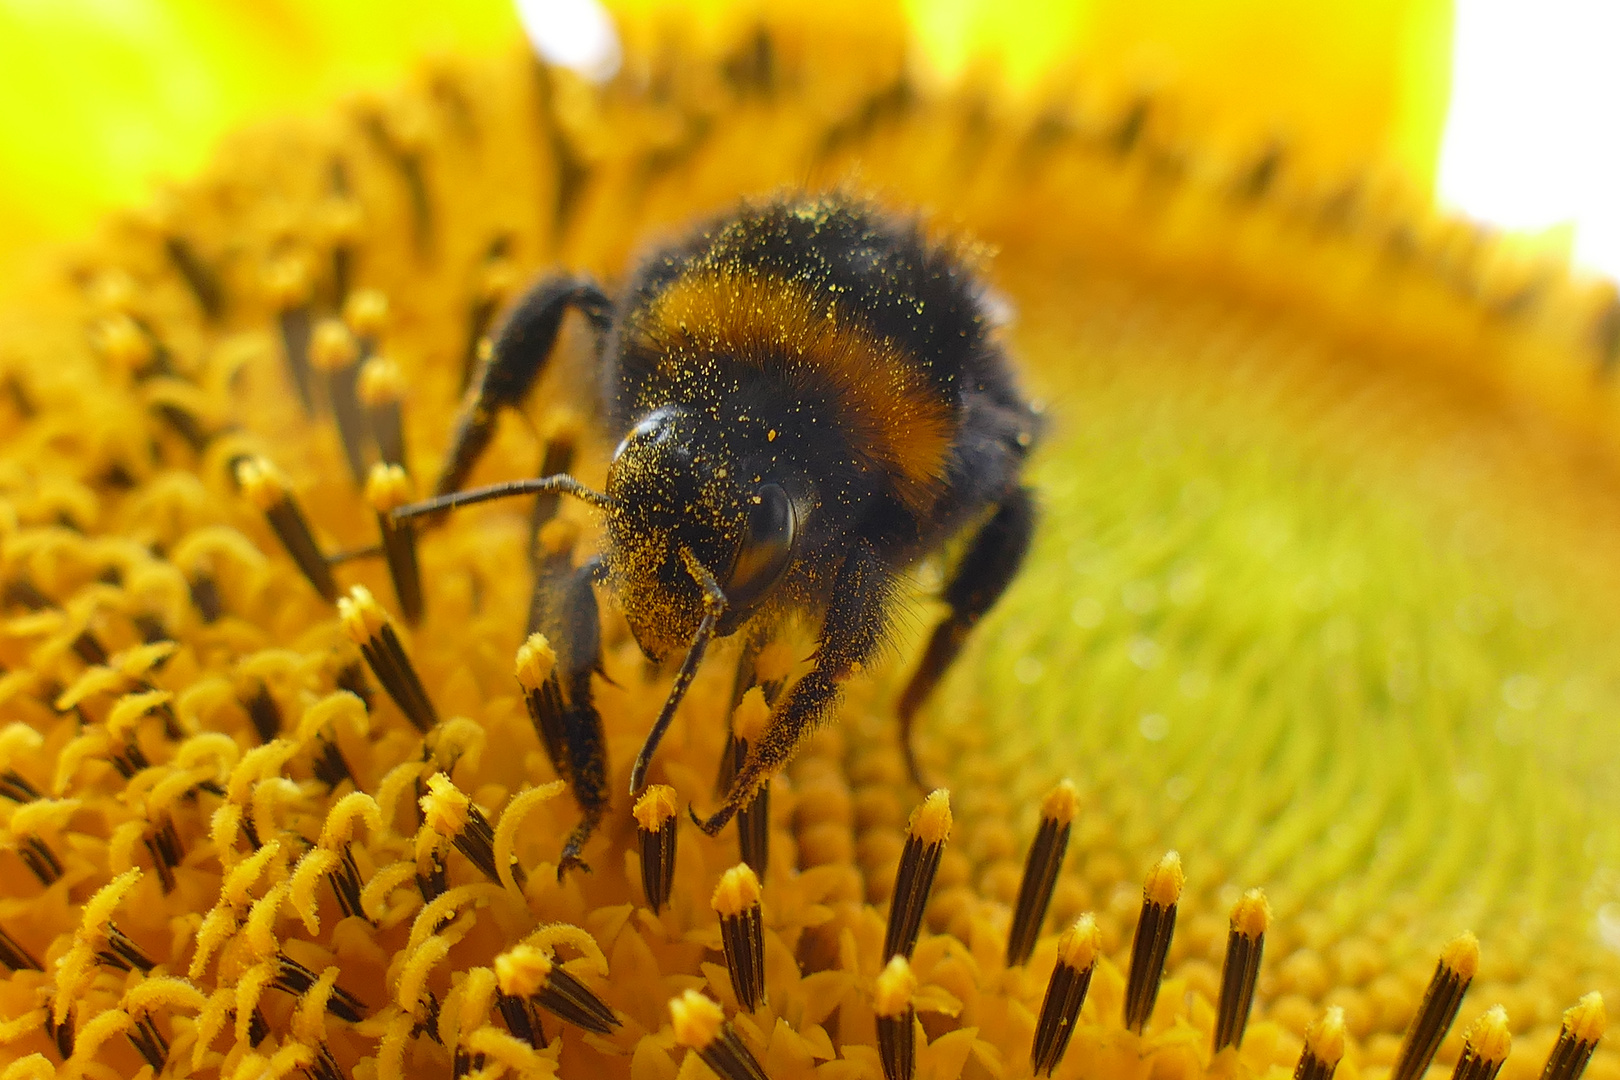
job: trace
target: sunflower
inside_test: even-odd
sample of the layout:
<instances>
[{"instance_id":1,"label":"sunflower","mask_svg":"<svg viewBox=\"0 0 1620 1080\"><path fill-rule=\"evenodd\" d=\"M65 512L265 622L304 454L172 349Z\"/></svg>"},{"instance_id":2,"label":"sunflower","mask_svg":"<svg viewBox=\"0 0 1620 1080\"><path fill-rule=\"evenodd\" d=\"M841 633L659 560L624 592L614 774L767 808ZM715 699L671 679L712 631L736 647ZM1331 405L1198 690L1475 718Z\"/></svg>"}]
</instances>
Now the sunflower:
<instances>
[{"instance_id":1,"label":"sunflower","mask_svg":"<svg viewBox=\"0 0 1620 1080\"><path fill-rule=\"evenodd\" d=\"M1380 149L1365 131L1236 140L1173 94L1110 71L1013 91L988 72L945 81L914 52L898 11L627 21L623 68L601 85L525 57L434 60L400 89L235 134L200 178L106 222L27 303L12 303L0 344L0 964L0 1076L561 1076L830 1078L1296 1076L1620 1076L1620 1061L1601 1046L1604 996L1620 991L1620 840L1605 725L1620 697L1611 637L1617 497L1610 378L1620 346L1616 293L1430 208L1348 159ZM1004 335L1052 431L1031 474L1044 510L1031 562L922 717L917 753L934 791L912 789L891 716L901 662L852 683L840 714L737 828L709 838L684 822L765 710L757 692L732 710L731 654L716 649L675 718L643 797L626 799L630 763L669 686L610 611L596 693L608 747L610 804L572 868L561 856L582 815L547 741L545 694L558 643L527 635L530 567L592 550L590 516L495 503L408 528L389 511L425 492L501 310L529 278L560 265L617 283L643 246L700 218L782 189L859 190L972 251L1005 303ZM592 481L610 449L586 420L590 348L570 324L558 366L522 411L502 416L469 483L524 477L565 455ZM910 653L944 569L925 563L898 650ZM791 636L760 665L766 679L792 678L811 646Z\"/></svg>"}]
</instances>

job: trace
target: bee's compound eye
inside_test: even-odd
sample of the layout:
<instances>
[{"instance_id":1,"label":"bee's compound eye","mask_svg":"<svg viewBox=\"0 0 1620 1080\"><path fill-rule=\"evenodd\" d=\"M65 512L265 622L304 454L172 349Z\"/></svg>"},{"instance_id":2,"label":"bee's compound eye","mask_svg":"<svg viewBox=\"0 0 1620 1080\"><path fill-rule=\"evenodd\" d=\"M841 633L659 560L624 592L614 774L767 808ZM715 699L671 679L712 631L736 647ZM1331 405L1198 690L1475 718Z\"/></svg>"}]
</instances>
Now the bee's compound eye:
<instances>
[{"instance_id":1,"label":"bee's compound eye","mask_svg":"<svg viewBox=\"0 0 1620 1080\"><path fill-rule=\"evenodd\" d=\"M791 562L798 524L796 510L786 492L777 484L767 483L756 492L750 507L746 529L725 588L728 601L733 607L745 608L775 584Z\"/></svg>"}]
</instances>

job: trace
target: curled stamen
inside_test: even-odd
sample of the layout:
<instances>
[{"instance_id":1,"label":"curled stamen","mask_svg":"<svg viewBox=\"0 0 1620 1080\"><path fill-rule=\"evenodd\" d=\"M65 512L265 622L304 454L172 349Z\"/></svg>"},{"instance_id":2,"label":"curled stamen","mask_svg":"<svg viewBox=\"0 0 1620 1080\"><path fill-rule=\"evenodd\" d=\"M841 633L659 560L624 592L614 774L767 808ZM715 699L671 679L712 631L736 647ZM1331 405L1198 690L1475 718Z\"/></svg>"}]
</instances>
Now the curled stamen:
<instances>
[{"instance_id":1,"label":"curled stamen","mask_svg":"<svg viewBox=\"0 0 1620 1080\"><path fill-rule=\"evenodd\" d=\"M765 999L765 983L762 906L759 880L752 869L745 862L723 872L712 898L711 905L719 917L723 948L734 993L741 1008L752 1013Z\"/></svg>"},{"instance_id":2,"label":"curled stamen","mask_svg":"<svg viewBox=\"0 0 1620 1080\"><path fill-rule=\"evenodd\" d=\"M1232 908L1226 956L1224 961L1213 1048L1216 1053L1228 1046L1241 1047L1253 1001L1264 945L1264 937L1272 914L1264 893L1257 889L1245 893Z\"/></svg>"},{"instance_id":3,"label":"curled stamen","mask_svg":"<svg viewBox=\"0 0 1620 1080\"><path fill-rule=\"evenodd\" d=\"M1346 1042L1346 1029L1343 1010L1336 1005L1328 1008L1322 1017L1308 1027L1305 1033L1304 1046L1294 1074L1294 1080L1331 1080L1344 1054Z\"/></svg>"},{"instance_id":4,"label":"curled stamen","mask_svg":"<svg viewBox=\"0 0 1620 1080\"><path fill-rule=\"evenodd\" d=\"M948 790L937 789L913 812L908 827L908 834L897 871L888 920L883 954L885 962L898 954L910 958L917 940L922 918L952 825Z\"/></svg>"},{"instance_id":5,"label":"curled stamen","mask_svg":"<svg viewBox=\"0 0 1620 1080\"><path fill-rule=\"evenodd\" d=\"M1025 964L1032 953L1056 885L1057 875L1065 856L1073 821L1078 809L1078 795L1072 782L1064 780L1044 799L1039 828L1029 850L1009 932L1006 961L1009 967Z\"/></svg>"},{"instance_id":6,"label":"curled stamen","mask_svg":"<svg viewBox=\"0 0 1620 1080\"><path fill-rule=\"evenodd\" d=\"M1185 878L1177 852L1168 852L1150 871L1144 883L1141 915L1135 931L1124 1005L1124 1024L1129 1029L1141 1034L1154 1008L1160 986L1165 962L1174 932L1178 904Z\"/></svg>"},{"instance_id":7,"label":"curled stamen","mask_svg":"<svg viewBox=\"0 0 1620 1080\"><path fill-rule=\"evenodd\" d=\"M438 725L437 713L388 617L369 591L362 586L353 586L349 596L338 600L340 620L347 635L360 649L376 677L410 722L423 734Z\"/></svg>"},{"instance_id":8,"label":"curled stamen","mask_svg":"<svg viewBox=\"0 0 1620 1080\"><path fill-rule=\"evenodd\" d=\"M1389 1080L1417 1080L1426 1070L1459 1011L1462 1000L1478 968L1480 946L1472 933L1464 933L1447 944L1443 950L1418 1012L1407 1031Z\"/></svg>"},{"instance_id":9,"label":"curled stamen","mask_svg":"<svg viewBox=\"0 0 1620 1080\"><path fill-rule=\"evenodd\" d=\"M118 876L100 889L85 903L80 926L76 933L76 943L86 946L100 962L123 971L138 969L144 974L156 965L112 920L113 912L140 878L140 870L131 869Z\"/></svg>"},{"instance_id":10,"label":"curled stamen","mask_svg":"<svg viewBox=\"0 0 1620 1080\"><path fill-rule=\"evenodd\" d=\"M402 613L408 623L414 624L420 620L423 608L422 588L417 556L415 524L411 519L395 520L391 515L392 510L409 502L411 497L410 482L402 466L379 463L372 468L366 483L366 498L376 513L384 553Z\"/></svg>"},{"instance_id":11,"label":"curled stamen","mask_svg":"<svg viewBox=\"0 0 1620 1080\"><path fill-rule=\"evenodd\" d=\"M697 1053L702 1061L722 1080L768 1080L761 1065L738 1037L718 1004L694 990L688 990L669 1003L673 1031L676 1043Z\"/></svg>"},{"instance_id":12,"label":"curled stamen","mask_svg":"<svg viewBox=\"0 0 1620 1080\"><path fill-rule=\"evenodd\" d=\"M915 1026L916 1014L913 1002L917 981L905 957L895 956L878 976L874 987L873 1002L880 1060L887 1080L912 1080L915 1072Z\"/></svg>"},{"instance_id":13,"label":"curled stamen","mask_svg":"<svg viewBox=\"0 0 1620 1080\"><path fill-rule=\"evenodd\" d=\"M677 803L675 790L667 785L654 785L649 787L637 801L632 812L637 822L642 874L643 891L649 908L657 915L667 903L672 892L676 854Z\"/></svg>"},{"instance_id":14,"label":"curled stamen","mask_svg":"<svg viewBox=\"0 0 1620 1080\"><path fill-rule=\"evenodd\" d=\"M1542 1080L1578 1080L1584 1073L1606 1029L1606 1008L1601 994L1593 992L1582 997L1576 1005L1565 1011L1559 1036L1550 1054L1542 1075Z\"/></svg>"},{"instance_id":15,"label":"curled stamen","mask_svg":"<svg viewBox=\"0 0 1620 1080\"><path fill-rule=\"evenodd\" d=\"M317 324L312 338L311 357L313 366L322 376L348 467L356 484L363 484L366 477L367 429L357 394L359 347L349 330L340 320L327 318Z\"/></svg>"},{"instance_id":16,"label":"curled stamen","mask_svg":"<svg viewBox=\"0 0 1620 1080\"><path fill-rule=\"evenodd\" d=\"M372 357L362 364L358 377L357 394L364 407L368 423L382 462L406 468L402 407L406 386L404 374L396 363L384 357Z\"/></svg>"},{"instance_id":17,"label":"curled stamen","mask_svg":"<svg viewBox=\"0 0 1620 1080\"><path fill-rule=\"evenodd\" d=\"M1453 1073L1453 1080L1494 1080L1507 1058L1512 1042L1505 1009L1500 1004L1487 1011L1469 1028L1464 1037L1463 1051Z\"/></svg>"},{"instance_id":18,"label":"curled stamen","mask_svg":"<svg viewBox=\"0 0 1620 1080\"><path fill-rule=\"evenodd\" d=\"M499 885L503 883L494 857L494 831L487 817L443 772L430 776L427 782L428 792L419 799L426 827L449 840L491 881ZM520 889L525 879L522 868L513 863L511 869Z\"/></svg>"},{"instance_id":19,"label":"curled stamen","mask_svg":"<svg viewBox=\"0 0 1620 1080\"><path fill-rule=\"evenodd\" d=\"M329 566L313 536L307 520L284 476L265 458L248 458L236 465L236 479L243 493L266 517L268 522L289 555L316 591L328 602L337 600L337 588Z\"/></svg>"},{"instance_id":20,"label":"curled stamen","mask_svg":"<svg viewBox=\"0 0 1620 1080\"><path fill-rule=\"evenodd\" d=\"M1088 992L1100 946L1100 933L1092 915L1085 914L1059 938L1056 962L1043 1001L1031 1051L1031 1069L1036 1073L1052 1073L1063 1058Z\"/></svg>"},{"instance_id":21,"label":"curled stamen","mask_svg":"<svg viewBox=\"0 0 1620 1080\"><path fill-rule=\"evenodd\" d=\"M496 957L494 968L502 994L529 1000L564 1020L592 1033L604 1035L619 1027L621 1022L610 1007L600 997L560 966L542 949L530 944L521 944Z\"/></svg>"}]
</instances>

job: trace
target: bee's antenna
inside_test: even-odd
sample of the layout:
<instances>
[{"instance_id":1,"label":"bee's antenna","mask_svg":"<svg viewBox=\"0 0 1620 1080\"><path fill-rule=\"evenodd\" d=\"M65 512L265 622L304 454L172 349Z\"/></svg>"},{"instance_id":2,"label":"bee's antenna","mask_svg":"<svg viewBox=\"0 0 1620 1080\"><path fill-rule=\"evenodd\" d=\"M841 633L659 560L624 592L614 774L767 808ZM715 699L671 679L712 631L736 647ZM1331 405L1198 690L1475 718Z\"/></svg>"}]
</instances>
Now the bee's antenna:
<instances>
[{"instance_id":1,"label":"bee's antenna","mask_svg":"<svg viewBox=\"0 0 1620 1080\"><path fill-rule=\"evenodd\" d=\"M570 495L600 509L610 509L613 503L606 494L587 487L568 474L510 481L464 490L401 506L393 510L390 516L396 520L441 512L467 505L513 496L532 494L553 493Z\"/></svg>"},{"instance_id":2,"label":"bee's antenna","mask_svg":"<svg viewBox=\"0 0 1620 1080\"><path fill-rule=\"evenodd\" d=\"M681 549L682 562L704 590L704 614L686 654L664 706L645 740L631 772L630 792L633 797L641 790L652 758L673 717L675 711L688 689L726 605L725 595L706 568L700 564L689 548Z\"/></svg>"}]
</instances>

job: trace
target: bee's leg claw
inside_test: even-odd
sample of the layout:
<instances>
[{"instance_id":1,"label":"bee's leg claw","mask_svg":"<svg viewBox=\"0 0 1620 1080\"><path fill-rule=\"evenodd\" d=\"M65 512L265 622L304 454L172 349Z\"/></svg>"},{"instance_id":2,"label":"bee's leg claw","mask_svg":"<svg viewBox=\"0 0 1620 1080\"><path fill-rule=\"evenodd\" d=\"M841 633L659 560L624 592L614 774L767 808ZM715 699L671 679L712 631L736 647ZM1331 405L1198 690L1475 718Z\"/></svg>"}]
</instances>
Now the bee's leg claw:
<instances>
[{"instance_id":1,"label":"bee's leg claw","mask_svg":"<svg viewBox=\"0 0 1620 1080\"><path fill-rule=\"evenodd\" d=\"M591 867L580 856L584 843L588 840L596 825L595 818L586 818L570 835L564 846L557 867L557 876L559 883L563 881L565 875L568 871L577 870L587 873L592 873Z\"/></svg>"},{"instance_id":2,"label":"bee's leg claw","mask_svg":"<svg viewBox=\"0 0 1620 1080\"><path fill-rule=\"evenodd\" d=\"M731 819L735 813L729 802L713 815L707 818L700 817L693 807L689 806L688 810L689 816L694 824L706 835L711 837L717 835Z\"/></svg>"},{"instance_id":3,"label":"bee's leg claw","mask_svg":"<svg viewBox=\"0 0 1620 1080\"><path fill-rule=\"evenodd\" d=\"M583 861L578 854L565 851L558 864L557 871L557 879L560 885L563 881L569 871L577 870L588 874L593 872L589 864Z\"/></svg>"}]
</instances>

